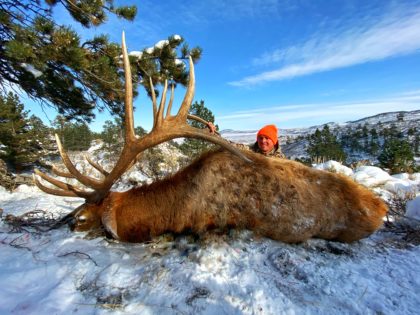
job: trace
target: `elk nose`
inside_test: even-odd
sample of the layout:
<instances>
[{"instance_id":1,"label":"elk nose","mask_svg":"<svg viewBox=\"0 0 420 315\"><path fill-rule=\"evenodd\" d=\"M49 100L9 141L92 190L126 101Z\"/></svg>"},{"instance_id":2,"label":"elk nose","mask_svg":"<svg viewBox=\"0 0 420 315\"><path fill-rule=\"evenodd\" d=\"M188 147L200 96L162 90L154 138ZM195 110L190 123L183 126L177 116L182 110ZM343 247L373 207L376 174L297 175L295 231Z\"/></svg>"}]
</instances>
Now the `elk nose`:
<instances>
[{"instance_id":1,"label":"elk nose","mask_svg":"<svg viewBox=\"0 0 420 315\"><path fill-rule=\"evenodd\" d=\"M69 218L67 222L67 223L69 227L72 231L75 229L76 223L76 218L74 217L70 218Z\"/></svg>"}]
</instances>

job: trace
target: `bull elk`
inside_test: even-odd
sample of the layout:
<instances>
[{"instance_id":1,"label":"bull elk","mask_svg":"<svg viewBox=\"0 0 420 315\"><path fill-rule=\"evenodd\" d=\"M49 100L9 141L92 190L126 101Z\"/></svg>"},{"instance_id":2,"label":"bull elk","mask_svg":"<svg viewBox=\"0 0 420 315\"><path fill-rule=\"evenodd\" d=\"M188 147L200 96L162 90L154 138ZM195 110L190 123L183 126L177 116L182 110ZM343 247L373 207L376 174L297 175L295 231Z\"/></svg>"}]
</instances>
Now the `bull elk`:
<instances>
[{"instance_id":1,"label":"bull elk","mask_svg":"<svg viewBox=\"0 0 420 315\"><path fill-rule=\"evenodd\" d=\"M134 133L131 72L123 33L122 45L125 76L125 143L120 157L112 171L108 172L95 162L89 160L92 165L102 173L102 180L85 176L77 170L62 147L60 140L56 137L60 154L68 172L63 172L53 169L56 175L75 178L88 189L82 189L58 180L36 170L36 174L56 187L44 186L34 174L35 184L45 192L55 195L81 197L87 201L71 213L74 230L81 232L103 227L114 239L130 242L142 242L167 232L180 233L187 231L199 233L215 228L231 228L248 229L259 235L286 242L300 242L312 237L348 242L354 241L368 236L381 226L383 218L387 211L386 204L370 191L344 176L310 168L290 160L268 158L253 152L241 151L220 137L187 124L187 118L197 119L187 114L192 102L195 84L194 65L189 58L190 76L186 94L176 116L172 116L170 112L173 99L173 91L165 114L167 86L165 82L160 105L156 106L156 96L152 95L154 122L152 131L138 139ZM111 187L134 162L139 154L145 150L161 143L179 137L189 137L202 139L220 145L221 149L205 153L179 172L162 180L123 192L112 192Z\"/></svg>"}]
</instances>

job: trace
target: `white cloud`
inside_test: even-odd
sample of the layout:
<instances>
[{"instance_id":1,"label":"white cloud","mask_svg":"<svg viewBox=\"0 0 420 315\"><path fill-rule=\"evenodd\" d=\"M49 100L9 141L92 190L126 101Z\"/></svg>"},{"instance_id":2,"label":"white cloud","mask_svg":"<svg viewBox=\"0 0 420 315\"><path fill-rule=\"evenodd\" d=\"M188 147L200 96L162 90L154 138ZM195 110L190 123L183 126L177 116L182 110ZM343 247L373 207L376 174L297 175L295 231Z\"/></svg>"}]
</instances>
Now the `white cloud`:
<instances>
[{"instance_id":1,"label":"white cloud","mask_svg":"<svg viewBox=\"0 0 420 315\"><path fill-rule=\"evenodd\" d=\"M280 128L308 127L312 125L330 122L335 122L340 123L350 121L385 112L420 110L420 90L401 93L384 99L373 99L350 102L334 103L322 103L298 104L252 109L245 111L239 111L226 115L219 115L217 118L221 125L228 126L233 129L242 129L245 125L249 129L257 129L261 126L270 123L276 123ZM410 96L406 96L409 92Z\"/></svg>"},{"instance_id":2,"label":"white cloud","mask_svg":"<svg viewBox=\"0 0 420 315\"><path fill-rule=\"evenodd\" d=\"M417 90L407 91L402 94L402 95L409 96L413 96L418 97L420 94L420 89Z\"/></svg>"},{"instance_id":3,"label":"white cloud","mask_svg":"<svg viewBox=\"0 0 420 315\"><path fill-rule=\"evenodd\" d=\"M253 60L253 65L265 65L282 62L282 67L244 78L238 81L230 82L232 86L249 86L271 81L279 80L321 72L384 59L414 53L420 50L420 8L412 9L408 11L389 14L374 25L367 25L355 27L339 33L323 35L312 38L300 46L293 46L267 54Z\"/></svg>"},{"instance_id":4,"label":"white cloud","mask_svg":"<svg viewBox=\"0 0 420 315\"><path fill-rule=\"evenodd\" d=\"M200 23L217 20L221 21L226 20L236 20L244 18L260 18L265 16L269 16L285 14L285 12L296 9L296 7L293 1L291 2L287 0L208 0L206 1L198 1L185 4L182 7L181 13L183 22L200 22Z\"/></svg>"}]
</instances>

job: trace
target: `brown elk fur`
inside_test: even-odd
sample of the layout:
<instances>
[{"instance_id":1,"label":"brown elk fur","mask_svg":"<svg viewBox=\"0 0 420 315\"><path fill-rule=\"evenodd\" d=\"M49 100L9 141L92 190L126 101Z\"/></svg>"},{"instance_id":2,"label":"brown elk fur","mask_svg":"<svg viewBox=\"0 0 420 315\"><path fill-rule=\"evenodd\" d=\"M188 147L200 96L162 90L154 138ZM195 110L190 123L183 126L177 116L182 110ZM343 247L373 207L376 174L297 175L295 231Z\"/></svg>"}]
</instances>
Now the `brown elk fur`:
<instances>
[{"instance_id":1,"label":"brown elk fur","mask_svg":"<svg viewBox=\"0 0 420 315\"><path fill-rule=\"evenodd\" d=\"M345 176L324 171L316 170L290 160L268 158L252 152L244 153L254 162L250 163L228 152L220 150L206 153L184 169L166 179L121 193L112 192L98 205L83 204L77 214L75 230L84 231L103 225L117 240L132 242L141 242L167 232L179 233L189 231L198 234L213 228L229 228L248 229L259 235L289 243L298 242L314 237L345 242L351 242L368 236L380 227L387 210L386 204L370 191Z\"/></svg>"}]
</instances>

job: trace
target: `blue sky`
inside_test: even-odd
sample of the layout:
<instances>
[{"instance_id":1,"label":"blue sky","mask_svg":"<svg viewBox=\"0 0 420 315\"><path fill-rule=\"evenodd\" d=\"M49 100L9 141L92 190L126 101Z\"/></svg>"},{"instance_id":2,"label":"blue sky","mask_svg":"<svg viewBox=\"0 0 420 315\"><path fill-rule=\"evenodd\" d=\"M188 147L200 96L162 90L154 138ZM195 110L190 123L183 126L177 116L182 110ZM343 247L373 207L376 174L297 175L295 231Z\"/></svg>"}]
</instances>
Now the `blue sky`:
<instances>
[{"instance_id":1,"label":"blue sky","mask_svg":"<svg viewBox=\"0 0 420 315\"><path fill-rule=\"evenodd\" d=\"M107 33L112 41L121 42L121 31L125 31L129 51L138 50L149 47L173 34L180 34L192 47L197 45L203 48L203 55L196 67L196 88L195 101L203 100L216 116L216 122L221 129L254 130L266 124L275 124L280 128L305 127L332 121L343 122L389 111L420 109L420 0L404 1L373 0L369 1L347 0L222 0L182 1L168 0L162 1L147 0L143 1L116 1L117 4L137 4L139 13L133 23L111 17L107 24L95 29L83 29L74 25L84 38L91 38L95 34ZM135 100L136 112L135 117L136 125L141 125L147 129L151 127L151 103L140 90L141 96ZM99 113L91 128L100 130L104 121L111 118L107 113ZM41 118L53 119L56 115L48 109L45 114L31 105L35 114ZM58 6L55 13L63 24L73 23ZM179 104L185 91L180 87L175 92Z\"/></svg>"}]
</instances>

